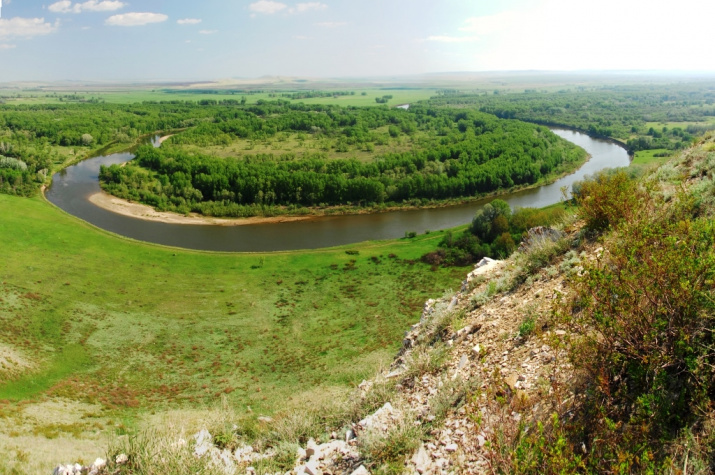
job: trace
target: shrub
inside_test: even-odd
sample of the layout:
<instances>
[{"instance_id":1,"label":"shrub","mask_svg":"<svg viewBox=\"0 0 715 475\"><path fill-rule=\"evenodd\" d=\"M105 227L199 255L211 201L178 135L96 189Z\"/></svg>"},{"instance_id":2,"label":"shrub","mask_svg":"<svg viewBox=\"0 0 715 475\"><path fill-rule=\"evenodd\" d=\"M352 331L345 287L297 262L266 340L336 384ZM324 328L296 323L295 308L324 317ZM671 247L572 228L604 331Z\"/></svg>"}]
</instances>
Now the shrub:
<instances>
[{"instance_id":1,"label":"shrub","mask_svg":"<svg viewBox=\"0 0 715 475\"><path fill-rule=\"evenodd\" d=\"M667 208L664 203L644 203L650 211L629 222L621 220L607 251L599 259L586 265L584 275L578 280L577 295L571 306L586 338L573 354L574 363L585 370L591 382L592 396L585 411L588 420L599 421L584 430L593 442L591 461L621 459L627 468L646 470L650 459L664 460L665 455L650 448L663 446L662 441L673 439L685 428L697 422L698 418L711 404L710 397L715 389L715 356L712 329L715 322L715 301L713 297L715 278L715 226L707 219L692 219L693 206L690 198L680 196ZM615 208L603 201L604 219L610 222L619 216L610 214ZM609 190L624 190L628 187L618 178ZM604 199L613 201L619 192Z\"/></svg>"},{"instance_id":2,"label":"shrub","mask_svg":"<svg viewBox=\"0 0 715 475\"><path fill-rule=\"evenodd\" d=\"M639 208L639 204L646 198L646 193L622 170L615 171L604 171L591 178L573 185L573 193L574 199L579 206L578 215L586 221L586 227L593 231L601 231L616 225L625 220L632 219Z\"/></svg>"}]
</instances>

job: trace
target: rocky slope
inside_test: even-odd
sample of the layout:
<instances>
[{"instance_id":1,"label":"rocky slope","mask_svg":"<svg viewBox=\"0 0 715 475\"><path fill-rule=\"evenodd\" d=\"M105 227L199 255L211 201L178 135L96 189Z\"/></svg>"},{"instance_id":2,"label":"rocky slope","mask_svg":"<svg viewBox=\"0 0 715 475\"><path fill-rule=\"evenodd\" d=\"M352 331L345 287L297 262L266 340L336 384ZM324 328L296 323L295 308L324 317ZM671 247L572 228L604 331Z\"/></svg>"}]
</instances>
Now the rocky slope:
<instances>
[{"instance_id":1,"label":"rocky slope","mask_svg":"<svg viewBox=\"0 0 715 475\"><path fill-rule=\"evenodd\" d=\"M375 391L385 392L387 401L376 411L359 421L334 432L320 444L313 439L295 452L295 464L290 474L357 474L388 471L427 474L458 473L488 473L498 463L500 439L512 437L522 424L532 424L552 414L566 415L575 397L573 372L565 353L571 333L553 315L561 299L569 293L569 278L579 272L581 259L596 259L602 250L582 246L578 255L573 251L562 254L578 236L578 225L562 231L534 229L519 251L505 261L483 260L466 278L459 292L426 302L421 320L406 333L401 350L391 366L372 380L362 382L353 398L366 399ZM201 431L190 441L179 440L209 467L219 473L256 473L260 460L275 456L271 450L259 451L248 445L219 449L209 431ZM59 466L56 473L90 473L91 467ZM129 473L113 460L114 464L91 473ZM561 252L561 257L541 268L532 262Z\"/></svg>"}]
</instances>

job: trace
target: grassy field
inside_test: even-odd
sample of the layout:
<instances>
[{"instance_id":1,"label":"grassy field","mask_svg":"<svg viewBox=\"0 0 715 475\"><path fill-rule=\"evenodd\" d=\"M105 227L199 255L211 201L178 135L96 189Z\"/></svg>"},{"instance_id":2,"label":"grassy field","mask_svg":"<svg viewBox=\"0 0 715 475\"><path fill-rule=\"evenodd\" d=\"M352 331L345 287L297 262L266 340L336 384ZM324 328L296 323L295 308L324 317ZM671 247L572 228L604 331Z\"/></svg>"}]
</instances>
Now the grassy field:
<instances>
[{"instance_id":1,"label":"grassy field","mask_svg":"<svg viewBox=\"0 0 715 475\"><path fill-rule=\"evenodd\" d=\"M177 92L167 92L162 89L98 90L81 90L61 92L52 92L33 90L0 89L0 99L9 104L36 104L76 102L78 98L85 100L95 99L111 103L131 103L147 101L167 101L178 100L182 101L223 100L241 100L244 96L248 105L263 100L289 99L280 96L284 93L299 92L288 87L265 86L266 92L250 94L233 93L229 92L213 94L200 93L188 89ZM372 106L377 105L375 98L392 95L393 99L389 100L388 107L424 100L436 95L436 88L422 88L410 89L346 86L334 88L338 91L354 91L355 95L340 96L320 98L308 98L291 101L312 104L332 104L344 106Z\"/></svg>"},{"instance_id":2,"label":"grassy field","mask_svg":"<svg viewBox=\"0 0 715 475\"><path fill-rule=\"evenodd\" d=\"M280 132L273 138L262 140L236 139L228 145L207 146L189 145L177 145L186 150L223 158L254 156L260 154L271 154L278 156L285 154L294 154L297 159L318 153L327 154L329 159L335 159L356 158L361 161L368 162L378 156L390 153L399 153L425 146L431 142L427 134L418 132L412 135L406 135L402 134L398 137L391 137L388 132L388 126L371 130L377 141L366 144L350 144L345 139L326 136L316 136L312 134ZM173 144L171 137L167 143Z\"/></svg>"},{"instance_id":3,"label":"grassy field","mask_svg":"<svg viewBox=\"0 0 715 475\"><path fill-rule=\"evenodd\" d=\"M652 150L636 151L630 166L642 167L659 166L669 160L675 152L669 151L665 149L656 149ZM667 156L656 156L659 155L663 155L667 153Z\"/></svg>"},{"instance_id":4,"label":"grassy field","mask_svg":"<svg viewBox=\"0 0 715 475\"><path fill-rule=\"evenodd\" d=\"M57 439L75 442L64 457L78 457L88 446L77 442L131 429L141 417L170 410L205 408L224 398L239 412L252 410L256 416L328 397L334 391L357 384L392 359L405 329L418 320L423 302L459 285L465 269L440 269L431 273L428 266L414 261L441 240L441 232L419 236L415 239L365 243L344 248L273 254L213 254L173 249L129 241L101 231L55 209L40 198L24 199L0 195L0 239L3 243L0 266L0 428L0 450L20 450L23 445L61 447ZM40 409L57 401L86 409L83 416L69 422L62 417Z\"/></svg>"}]
</instances>

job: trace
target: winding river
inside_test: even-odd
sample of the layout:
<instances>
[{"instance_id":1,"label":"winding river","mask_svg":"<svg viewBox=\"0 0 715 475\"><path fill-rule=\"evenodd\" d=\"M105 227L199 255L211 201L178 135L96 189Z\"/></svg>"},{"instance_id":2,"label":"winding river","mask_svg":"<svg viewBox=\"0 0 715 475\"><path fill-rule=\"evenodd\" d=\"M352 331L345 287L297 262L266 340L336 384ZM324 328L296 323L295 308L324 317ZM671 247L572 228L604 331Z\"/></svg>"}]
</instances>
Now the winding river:
<instances>
[{"instance_id":1,"label":"winding river","mask_svg":"<svg viewBox=\"0 0 715 475\"><path fill-rule=\"evenodd\" d=\"M98 175L100 166L126 162L134 157L131 153L120 153L87 159L54 175L52 183L46 194L48 200L65 211L96 226L123 236L164 245L200 250L244 252L273 251L322 248L371 240L400 238L408 231L437 230L452 227L470 222L476 210L491 199L443 208L398 211L374 214L323 217L300 221L235 226L170 224L143 220L114 213L94 205L88 198L99 191ZM552 184L500 196L513 207L542 207L558 202L562 197L561 189L584 177L605 168L628 166L631 160L624 148L610 142L592 138L582 133L569 130L551 129L558 135L585 149L593 157L576 172L560 179Z\"/></svg>"}]
</instances>

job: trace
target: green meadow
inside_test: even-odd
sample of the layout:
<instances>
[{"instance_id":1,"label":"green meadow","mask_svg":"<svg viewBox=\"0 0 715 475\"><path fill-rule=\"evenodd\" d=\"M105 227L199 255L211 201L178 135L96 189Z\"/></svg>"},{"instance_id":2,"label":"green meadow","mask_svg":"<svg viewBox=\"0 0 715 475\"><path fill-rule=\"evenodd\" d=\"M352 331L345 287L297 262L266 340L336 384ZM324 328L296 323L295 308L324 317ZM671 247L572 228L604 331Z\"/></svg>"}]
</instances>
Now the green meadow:
<instances>
[{"instance_id":1,"label":"green meadow","mask_svg":"<svg viewBox=\"0 0 715 475\"><path fill-rule=\"evenodd\" d=\"M61 91L4 89L0 89L0 101L4 101L8 104L41 104L68 103L95 100L111 103L123 104L150 101L167 101L240 100L245 97L247 105L262 101L281 99L310 104L331 104L345 106L377 106L376 99L387 95L394 96L386 103L389 107L428 99L436 95L437 87L398 88L351 85L337 85L327 90L355 92L354 95L342 95L326 97L303 98L293 101L280 94L314 90L309 87L297 90L295 86L270 84L262 88L266 92L252 93L233 92L216 88L215 93L198 92L191 89L143 89L111 90L111 88L103 88L96 90L65 90ZM320 90L326 91L325 87Z\"/></svg>"},{"instance_id":2,"label":"green meadow","mask_svg":"<svg viewBox=\"0 0 715 475\"><path fill-rule=\"evenodd\" d=\"M336 249L264 254L217 254L174 249L126 240L97 229L59 211L40 198L27 199L0 195L0 240L4 247L0 259L0 345L14 350L17 357L28 364L21 373L1 373L0 398L5 406L56 396L101 405L104 410L130 417L139 411L210 404L225 397L237 408L252 407L253 411L271 413L321 393L355 385L389 361L397 349L403 332L418 319L424 301L460 284L465 269L438 269L434 271L417 260L441 239L441 233L424 234L414 239L364 243Z\"/></svg>"}]
</instances>

